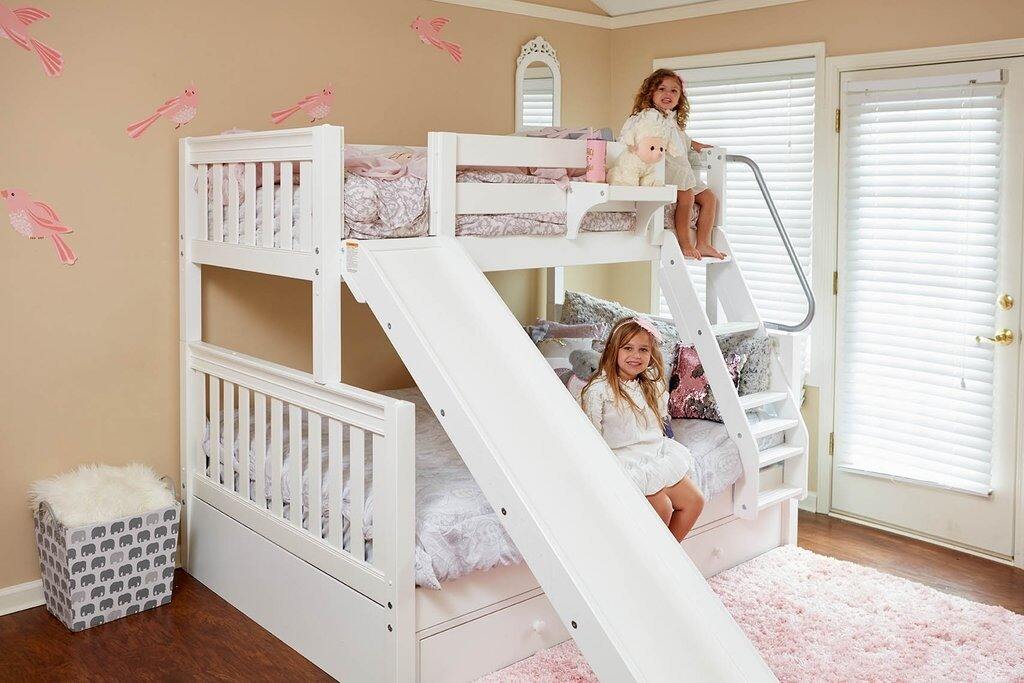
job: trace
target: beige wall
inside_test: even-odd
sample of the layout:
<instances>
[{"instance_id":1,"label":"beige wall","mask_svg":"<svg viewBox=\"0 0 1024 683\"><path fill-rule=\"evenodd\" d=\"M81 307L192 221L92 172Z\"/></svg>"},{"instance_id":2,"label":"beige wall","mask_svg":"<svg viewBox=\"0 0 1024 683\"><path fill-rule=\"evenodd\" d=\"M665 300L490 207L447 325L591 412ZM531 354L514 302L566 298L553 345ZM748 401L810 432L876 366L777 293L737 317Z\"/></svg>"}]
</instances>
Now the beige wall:
<instances>
[{"instance_id":1,"label":"beige wall","mask_svg":"<svg viewBox=\"0 0 1024 683\"><path fill-rule=\"evenodd\" d=\"M25 492L30 482L87 462L144 462L172 478L178 473L177 134L161 121L135 142L123 130L194 79L201 97L199 116L180 134L205 136L232 127L266 129L270 112L331 81L338 95L329 123L344 124L349 142L422 144L431 129L507 134L513 127L513 72L521 44L541 33L557 49L563 72L563 123L607 125L609 32L598 29L416 0L378 2L237 0L156 2L50 0L45 7L54 17L31 26L34 37L63 51L68 65L61 79L47 79L35 58L3 41L5 96L0 111L0 187L23 188L51 204L75 232L68 240L80 257L77 266L60 267L50 244L25 240L4 225L0 233L0 348L3 354L0 381L0 588L39 577ZM304 369L310 368L310 294L308 284L211 269L205 282L207 339ZM359 371L346 379L371 388L401 385L409 381L369 312L346 295L343 363ZM451 17L444 36L463 45L466 60L457 66L444 54L421 43L408 26L417 15ZM539 277L530 273L504 273L492 278L517 314L525 319L537 311Z\"/></svg>"},{"instance_id":2,"label":"beige wall","mask_svg":"<svg viewBox=\"0 0 1024 683\"><path fill-rule=\"evenodd\" d=\"M652 70L652 60L659 58L750 49L824 41L827 56L906 49L1024 37L1024 0L857 0L808 0L799 3L612 31L610 115L616 126L628 116L635 92L643 78ZM650 270L635 263L614 266L614 278L626 287L619 292L620 298L637 301L650 294ZM808 390L803 411L811 436L810 490L817 490L818 391Z\"/></svg>"}]
</instances>

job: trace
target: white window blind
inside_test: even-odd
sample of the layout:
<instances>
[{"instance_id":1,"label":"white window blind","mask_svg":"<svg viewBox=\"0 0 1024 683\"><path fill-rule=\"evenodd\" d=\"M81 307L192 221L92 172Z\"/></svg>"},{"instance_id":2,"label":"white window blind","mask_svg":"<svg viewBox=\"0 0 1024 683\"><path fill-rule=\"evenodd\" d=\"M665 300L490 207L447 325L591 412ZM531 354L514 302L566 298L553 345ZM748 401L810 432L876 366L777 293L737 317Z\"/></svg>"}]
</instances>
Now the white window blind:
<instances>
[{"instance_id":1,"label":"white window blind","mask_svg":"<svg viewBox=\"0 0 1024 683\"><path fill-rule=\"evenodd\" d=\"M749 156L759 165L806 274L810 277L814 104L814 59L798 59L680 71L692 109L686 131L694 141L726 147L727 152ZM791 264L751 171L744 166L730 163L727 175L725 229L762 318L769 322L797 323L805 316L807 303ZM703 266L691 266L691 275L703 297ZM661 315L670 315L662 296Z\"/></svg>"},{"instance_id":2,"label":"white window blind","mask_svg":"<svg viewBox=\"0 0 1024 683\"><path fill-rule=\"evenodd\" d=\"M523 127L549 127L554 125L554 80L548 67L533 67L527 69L523 84Z\"/></svg>"},{"instance_id":3,"label":"white window blind","mask_svg":"<svg viewBox=\"0 0 1024 683\"><path fill-rule=\"evenodd\" d=\"M837 463L842 469L920 482L985 495L990 493L993 401L993 347L976 344L975 335L990 335L995 325L1003 104L1001 74L962 74L953 85L948 76L884 82L851 81L845 88L843 161L845 226L841 263L841 318L837 388L840 404L837 426Z\"/></svg>"}]
</instances>

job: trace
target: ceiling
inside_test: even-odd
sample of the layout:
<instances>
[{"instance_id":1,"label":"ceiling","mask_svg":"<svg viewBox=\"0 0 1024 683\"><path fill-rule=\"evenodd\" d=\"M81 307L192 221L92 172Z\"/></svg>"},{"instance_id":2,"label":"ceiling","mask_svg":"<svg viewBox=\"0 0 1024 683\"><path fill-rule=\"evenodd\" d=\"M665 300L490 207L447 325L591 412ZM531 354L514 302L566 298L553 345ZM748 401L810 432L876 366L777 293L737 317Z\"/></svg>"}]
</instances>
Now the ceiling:
<instances>
[{"instance_id":1,"label":"ceiling","mask_svg":"<svg viewBox=\"0 0 1024 683\"><path fill-rule=\"evenodd\" d=\"M682 7L701 3L706 0L590 0L612 17L653 10Z\"/></svg>"}]
</instances>

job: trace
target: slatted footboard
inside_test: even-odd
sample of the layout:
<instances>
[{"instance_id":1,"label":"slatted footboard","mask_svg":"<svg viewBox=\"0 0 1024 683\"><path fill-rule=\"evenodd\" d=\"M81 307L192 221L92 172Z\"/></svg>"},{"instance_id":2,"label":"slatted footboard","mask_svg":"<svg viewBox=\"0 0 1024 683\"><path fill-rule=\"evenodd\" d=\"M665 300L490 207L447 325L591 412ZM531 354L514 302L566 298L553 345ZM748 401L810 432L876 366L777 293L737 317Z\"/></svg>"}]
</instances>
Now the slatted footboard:
<instances>
[{"instance_id":1,"label":"slatted footboard","mask_svg":"<svg viewBox=\"0 0 1024 683\"><path fill-rule=\"evenodd\" d=\"M259 536L259 547L273 547L302 561L293 575L270 577L264 582L268 592L276 580L301 590L304 571L334 579L332 593L373 614L380 622L380 633L373 635L396 648L387 658L411 663L415 642L413 598L414 507L415 489L414 407L409 403L344 385L318 385L310 375L203 343L193 343L187 347L185 432L187 456L183 468L189 548L195 553L218 553L214 578L233 560L221 556L208 539L216 523L193 525L193 509L203 505L199 520L210 519L207 505ZM201 557L189 557L189 568L211 566ZM247 589L245 600L276 599ZM212 578L213 589L232 592L222 579ZM289 614L285 622L327 616ZM274 632L274 624L261 621L258 607L254 617ZM309 653L302 652L322 666L327 666Z\"/></svg>"}]
</instances>

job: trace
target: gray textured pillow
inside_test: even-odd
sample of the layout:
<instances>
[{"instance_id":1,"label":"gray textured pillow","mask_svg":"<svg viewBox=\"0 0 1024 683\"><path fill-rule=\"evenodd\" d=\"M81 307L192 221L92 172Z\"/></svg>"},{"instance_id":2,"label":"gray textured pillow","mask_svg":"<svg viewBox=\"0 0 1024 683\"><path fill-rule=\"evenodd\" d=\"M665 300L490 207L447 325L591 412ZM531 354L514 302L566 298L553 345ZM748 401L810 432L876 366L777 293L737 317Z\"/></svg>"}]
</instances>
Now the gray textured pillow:
<instances>
[{"instance_id":1,"label":"gray textured pillow","mask_svg":"<svg viewBox=\"0 0 1024 683\"><path fill-rule=\"evenodd\" d=\"M601 299L585 293L566 291L561 313L561 322L567 324L602 323L606 325L609 332L616 321L630 316L650 316L627 308L618 303ZM663 337L663 342L660 346L666 370L670 374L672 364L674 363L675 349L680 340L674 324L652 319L653 323Z\"/></svg>"},{"instance_id":2,"label":"gray textured pillow","mask_svg":"<svg viewBox=\"0 0 1024 683\"><path fill-rule=\"evenodd\" d=\"M771 358L774 341L769 337L758 337L743 333L720 336L718 340L723 356L728 357L732 354L746 356L747 360L740 373L737 389L740 396L766 391L770 388Z\"/></svg>"}]
</instances>

